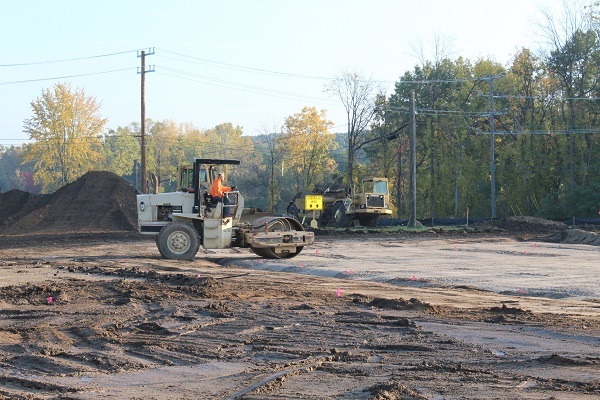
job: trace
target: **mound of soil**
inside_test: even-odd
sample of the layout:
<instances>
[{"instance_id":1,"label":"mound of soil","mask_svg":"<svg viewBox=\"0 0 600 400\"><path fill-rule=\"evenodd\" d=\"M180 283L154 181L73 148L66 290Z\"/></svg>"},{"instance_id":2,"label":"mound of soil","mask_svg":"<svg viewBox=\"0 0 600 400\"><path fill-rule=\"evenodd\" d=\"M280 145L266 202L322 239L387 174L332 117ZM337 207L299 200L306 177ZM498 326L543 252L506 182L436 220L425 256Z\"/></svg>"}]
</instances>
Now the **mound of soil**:
<instances>
[{"instance_id":1,"label":"mound of soil","mask_svg":"<svg viewBox=\"0 0 600 400\"><path fill-rule=\"evenodd\" d=\"M4 194L0 199L3 206L0 216L0 233L5 235L53 232L112 231L135 231L137 227L136 190L123 179L114 173L103 171L93 171L87 173L74 182L63 187L51 195L36 197L28 193L17 191L11 191Z\"/></svg>"},{"instance_id":2,"label":"mound of soil","mask_svg":"<svg viewBox=\"0 0 600 400\"><path fill-rule=\"evenodd\" d=\"M562 231L568 229L568 225L564 223L530 216L516 216L514 217L508 217L495 221L487 221L477 224L479 226L489 226L498 228L509 232L518 233L516 232L525 233L550 233L558 231Z\"/></svg>"},{"instance_id":3,"label":"mound of soil","mask_svg":"<svg viewBox=\"0 0 600 400\"><path fill-rule=\"evenodd\" d=\"M600 234L577 229L572 229L567 231L562 243L580 244L584 244L600 246Z\"/></svg>"}]
</instances>

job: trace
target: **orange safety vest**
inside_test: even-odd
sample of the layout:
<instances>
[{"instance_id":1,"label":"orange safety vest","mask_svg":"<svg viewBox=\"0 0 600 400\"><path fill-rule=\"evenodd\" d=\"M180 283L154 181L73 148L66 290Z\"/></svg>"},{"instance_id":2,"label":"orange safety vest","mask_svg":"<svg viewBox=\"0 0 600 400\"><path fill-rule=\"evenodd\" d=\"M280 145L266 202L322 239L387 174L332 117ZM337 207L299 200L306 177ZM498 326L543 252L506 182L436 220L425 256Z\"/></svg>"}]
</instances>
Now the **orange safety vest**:
<instances>
[{"instance_id":1,"label":"orange safety vest","mask_svg":"<svg viewBox=\"0 0 600 400\"><path fill-rule=\"evenodd\" d=\"M231 187L225 186L222 185L222 179L220 178L216 178L213 182L209 194L214 197L217 197L222 198L224 192L228 192L231 191Z\"/></svg>"}]
</instances>

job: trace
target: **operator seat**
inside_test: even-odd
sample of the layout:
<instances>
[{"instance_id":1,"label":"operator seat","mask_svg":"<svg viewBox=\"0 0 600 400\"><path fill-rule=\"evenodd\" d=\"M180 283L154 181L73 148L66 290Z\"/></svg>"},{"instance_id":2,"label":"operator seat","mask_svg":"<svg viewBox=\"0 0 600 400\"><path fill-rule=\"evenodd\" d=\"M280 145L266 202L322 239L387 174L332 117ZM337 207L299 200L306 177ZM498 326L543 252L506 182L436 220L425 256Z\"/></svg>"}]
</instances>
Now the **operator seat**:
<instances>
[{"instance_id":1,"label":"operator seat","mask_svg":"<svg viewBox=\"0 0 600 400\"><path fill-rule=\"evenodd\" d=\"M203 191L204 202L207 209L207 212L210 208L215 207L216 203L213 198L208 192L209 191Z\"/></svg>"}]
</instances>

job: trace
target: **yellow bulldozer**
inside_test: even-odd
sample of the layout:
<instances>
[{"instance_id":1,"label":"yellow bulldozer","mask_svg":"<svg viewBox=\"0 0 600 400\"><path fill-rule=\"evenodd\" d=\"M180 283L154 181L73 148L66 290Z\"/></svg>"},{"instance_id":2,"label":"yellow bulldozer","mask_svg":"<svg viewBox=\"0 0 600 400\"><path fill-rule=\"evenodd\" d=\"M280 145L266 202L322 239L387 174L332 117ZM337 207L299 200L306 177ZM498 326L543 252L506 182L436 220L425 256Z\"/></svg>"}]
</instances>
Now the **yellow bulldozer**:
<instances>
[{"instance_id":1,"label":"yellow bulldozer","mask_svg":"<svg viewBox=\"0 0 600 400\"><path fill-rule=\"evenodd\" d=\"M379 226L380 218L392 215L389 198L389 186L387 178L372 177L363 180L361 187L354 186L350 189L344 185L315 186L311 193L306 194L299 192L289 204L287 208L287 214L295 218L305 224L315 219L321 228L329 226L336 227L348 227L356 223L366 227L374 227ZM322 206L315 207L319 202L315 196L321 196Z\"/></svg>"}]
</instances>

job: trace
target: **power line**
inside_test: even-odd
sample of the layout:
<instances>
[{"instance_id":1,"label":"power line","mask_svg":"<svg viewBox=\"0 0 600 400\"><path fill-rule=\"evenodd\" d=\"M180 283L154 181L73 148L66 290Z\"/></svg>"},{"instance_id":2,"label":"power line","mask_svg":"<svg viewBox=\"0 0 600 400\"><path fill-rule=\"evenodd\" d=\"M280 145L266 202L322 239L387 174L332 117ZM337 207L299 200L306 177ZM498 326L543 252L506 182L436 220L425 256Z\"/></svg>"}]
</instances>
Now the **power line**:
<instances>
[{"instance_id":1,"label":"power line","mask_svg":"<svg viewBox=\"0 0 600 400\"><path fill-rule=\"evenodd\" d=\"M536 100L534 99L549 100L591 100L593 101L600 100L600 97L563 97L541 96L533 96L511 95L494 95L493 98L502 98L527 99L531 99ZM489 97L489 95L484 94L480 94L480 96Z\"/></svg>"},{"instance_id":2,"label":"power line","mask_svg":"<svg viewBox=\"0 0 600 400\"><path fill-rule=\"evenodd\" d=\"M0 64L0 67L9 67L22 66L35 65L46 64L67 62L98 58L107 57L117 55L124 54L135 51L137 50L128 50L126 51L104 54L90 56L77 58L64 59L44 61L39 61L24 63Z\"/></svg>"},{"instance_id":3,"label":"power line","mask_svg":"<svg viewBox=\"0 0 600 400\"><path fill-rule=\"evenodd\" d=\"M41 81L56 80L70 78L88 76L96 75L105 74L124 71L128 71L134 69L131 67L129 68L125 68L113 70L103 71L91 73L71 75L64 76L52 77L33 79L16 81L0 82L0 85L6 85L24 83L37 82Z\"/></svg>"},{"instance_id":4,"label":"power line","mask_svg":"<svg viewBox=\"0 0 600 400\"><path fill-rule=\"evenodd\" d=\"M518 131L497 131L493 132L494 135L516 135L520 134L543 135L559 135L582 134L596 134L600 133L600 128L583 128L581 129L552 130L540 130L524 131L526 130ZM487 131L476 131L476 134L484 135L493 134Z\"/></svg>"},{"instance_id":5,"label":"power line","mask_svg":"<svg viewBox=\"0 0 600 400\"><path fill-rule=\"evenodd\" d=\"M233 85L233 88L237 88L239 86L247 88L252 89L271 92L279 94L292 95L306 98L310 100L317 100L322 101L326 99L314 96L302 95L295 93L277 90L269 89L264 88L250 85L242 84L214 78L207 77L196 74L178 70L166 67L162 67L165 69L173 72L191 76L210 81L220 82L224 84Z\"/></svg>"},{"instance_id":6,"label":"power line","mask_svg":"<svg viewBox=\"0 0 600 400\"><path fill-rule=\"evenodd\" d=\"M417 114L426 115L432 115L445 114L461 116L480 116L485 112L470 111L454 110L432 109L424 108L416 109ZM386 106L385 110L408 114L409 110L405 108L393 106Z\"/></svg>"},{"instance_id":7,"label":"power line","mask_svg":"<svg viewBox=\"0 0 600 400\"><path fill-rule=\"evenodd\" d=\"M194 82L202 83L220 87L252 93L294 100L308 100L327 105L340 105L337 103L330 102L323 98L295 93L242 84L218 79L206 77L199 75L166 67L161 68L185 76L182 76L163 72L159 69L156 71L160 74ZM195 77L199 79L188 78L187 76Z\"/></svg>"},{"instance_id":8,"label":"power line","mask_svg":"<svg viewBox=\"0 0 600 400\"><path fill-rule=\"evenodd\" d=\"M393 82L399 84L423 84L446 83L459 83L464 82L481 81L488 80L490 77L471 77L467 78L462 78L444 79L422 80L402 80L401 77L399 81Z\"/></svg>"},{"instance_id":9,"label":"power line","mask_svg":"<svg viewBox=\"0 0 600 400\"><path fill-rule=\"evenodd\" d=\"M331 80L334 78L328 77L314 76L297 74L263 69L243 66L239 65L210 60L185 54L173 52L165 49L159 48L163 52L189 58L196 61L183 60L159 55L159 57L162 57L185 62L216 66L235 70L249 72L264 74L275 75L308 79L325 80Z\"/></svg>"}]
</instances>

